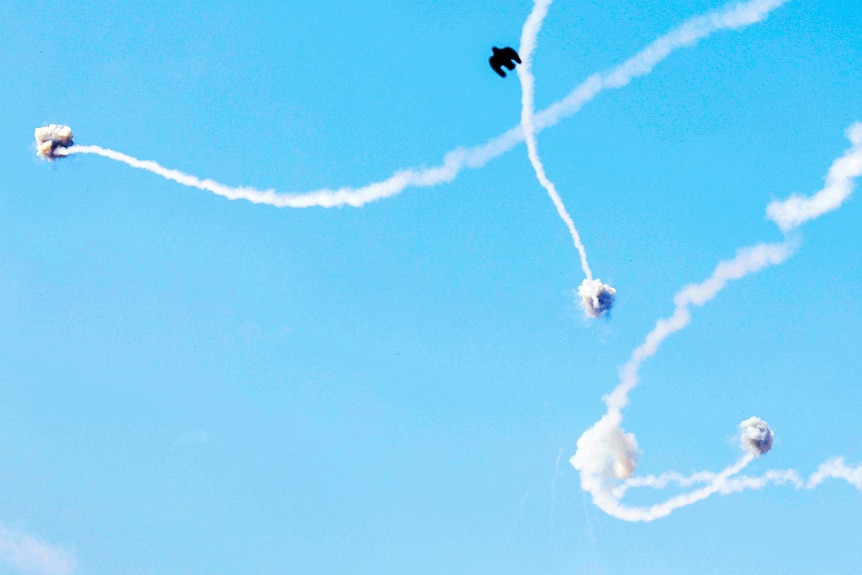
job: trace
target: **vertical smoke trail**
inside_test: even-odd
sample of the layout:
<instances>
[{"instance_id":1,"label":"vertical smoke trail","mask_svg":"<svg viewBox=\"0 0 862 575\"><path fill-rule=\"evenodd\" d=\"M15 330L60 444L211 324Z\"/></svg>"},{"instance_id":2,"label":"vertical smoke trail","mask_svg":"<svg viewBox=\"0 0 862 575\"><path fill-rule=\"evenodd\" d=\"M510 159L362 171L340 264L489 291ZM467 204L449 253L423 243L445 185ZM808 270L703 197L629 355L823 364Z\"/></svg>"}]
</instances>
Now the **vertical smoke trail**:
<instances>
[{"instance_id":1,"label":"vertical smoke trail","mask_svg":"<svg viewBox=\"0 0 862 575\"><path fill-rule=\"evenodd\" d=\"M690 307L703 305L713 299L732 280L740 279L767 267L781 263L794 253L796 241L788 238L784 243L759 245L739 250L735 258L719 263L706 281L684 287L674 298L675 310L668 318L658 320L655 326L621 369L619 383L604 399L607 409L605 415L579 437L576 454L569 461L580 472L582 489L591 493L594 503L608 514L629 521L651 521L716 493L731 493L747 489L758 489L770 483L791 483L799 489L803 484L796 471L770 472L760 478L734 477L754 459L771 448L773 435L766 423L755 417L741 423L743 446L748 453L720 473L702 472L686 478L673 472L656 476L633 478L639 452L635 436L622 430L622 410L628 403L628 395L638 384L638 372L643 361L654 355L667 337L687 326L691 320ZM845 131L852 146L830 166L823 188L808 198L796 195L784 201L770 203L766 213L785 232L840 206L852 192L856 178L862 175L862 123L856 122ZM646 486L663 489L670 482L685 487L698 483L707 485L649 507L629 507L619 502L628 488ZM822 465L804 486L814 488L827 477L844 479L862 491L862 466L848 468L841 459L832 459Z\"/></svg>"},{"instance_id":2,"label":"vertical smoke trail","mask_svg":"<svg viewBox=\"0 0 862 575\"><path fill-rule=\"evenodd\" d=\"M256 203L292 208L353 206L359 207L371 202L397 195L409 187L430 187L451 182L466 168L477 169L512 149L525 139L521 126L516 126L480 145L467 148L457 148L447 153L441 165L425 169L402 169L386 179L357 188L347 186L335 189L321 189L301 194L285 194L270 190L259 190L249 187L232 187L207 179L203 180L176 170L163 167L152 161L140 160L118 152L96 146L76 146L52 148L53 158L73 154L94 154L125 163L132 167L146 170L184 185L208 191L230 199L242 199ZM573 115L604 90L621 88L636 78L649 74L654 67L678 49L694 46L701 40L720 30L740 29L763 20L773 11L789 0L751 0L742 3L732 2L717 10L693 18L659 38L628 60L604 74L593 74L562 99L535 115L534 122L536 133L557 124L564 118Z\"/></svg>"},{"instance_id":3,"label":"vertical smoke trail","mask_svg":"<svg viewBox=\"0 0 862 575\"><path fill-rule=\"evenodd\" d=\"M820 464L817 470L810 475L807 480L803 480L798 472L792 469L782 470L770 470L759 476L736 476L725 481L717 493L730 494L748 490L759 490L769 485L789 485L798 490L802 489L811 490L816 489L825 479L838 479L843 480L862 492L862 465L848 466L842 457L833 457ZM671 484L686 487L701 483L712 483L719 474L708 472L699 472L687 477L671 471L658 476L652 475L630 478L614 490L614 495L618 500L629 488L648 487L661 490Z\"/></svg>"},{"instance_id":4,"label":"vertical smoke trail","mask_svg":"<svg viewBox=\"0 0 862 575\"><path fill-rule=\"evenodd\" d=\"M516 68L522 89L521 129L526 145L529 159L539 182L547 192L560 217L567 227L574 245L578 252L583 273L586 277L578 291L582 306L587 316L597 318L608 314L612 308L616 293L615 289L594 278L588 263L587 254L579 233L554 184L548 177L538 152L534 112L535 88L535 79L531 71L532 55L536 45L537 36L552 0L535 0L533 8L523 27L519 52L522 63Z\"/></svg>"}]
</instances>

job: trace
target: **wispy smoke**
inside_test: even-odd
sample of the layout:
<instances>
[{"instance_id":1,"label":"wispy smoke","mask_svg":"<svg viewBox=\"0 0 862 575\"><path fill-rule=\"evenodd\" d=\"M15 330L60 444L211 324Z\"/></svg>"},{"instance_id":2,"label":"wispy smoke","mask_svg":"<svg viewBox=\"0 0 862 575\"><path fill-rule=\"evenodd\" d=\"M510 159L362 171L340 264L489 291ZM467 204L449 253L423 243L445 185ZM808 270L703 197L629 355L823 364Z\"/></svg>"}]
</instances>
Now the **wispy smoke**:
<instances>
[{"instance_id":1,"label":"wispy smoke","mask_svg":"<svg viewBox=\"0 0 862 575\"><path fill-rule=\"evenodd\" d=\"M409 187L429 187L452 182L464 168L478 169L493 159L507 152L524 140L524 133L519 125L481 145L469 148L458 148L447 153L442 164L433 168L400 170L385 180L357 188L322 189L301 194L286 194L247 187L232 187L207 179L203 180L176 170L165 168L152 161L140 160L124 154L96 146L73 146L56 150L56 156L78 153L94 154L125 163L132 167L146 170L184 185L208 191L230 199L242 199L256 203L291 208L357 206L396 195ZM771 11L784 4L788 0L751 0L743 3L731 3L720 9L694 18L656 40L633 57L606 73L592 75L562 99L535 115L534 122L537 133L578 112L582 106L606 89L619 88L629 83L632 79L648 74L659 63L677 49L692 46L717 31L727 29L739 29L765 19Z\"/></svg>"},{"instance_id":2,"label":"wispy smoke","mask_svg":"<svg viewBox=\"0 0 862 575\"><path fill-rule=\"evenodd\" d=\"M643 361L654 355L667 337L687 326L691 319L691 307L704 305L718 295L727 283L784 261L794 253L796 240L789 239L780 244L761 244L739 250L734 258L718 264L709 278L702 283L687 285L674 296L675 309L668 318L660 319L620 371L620 382L604 399L608 411L599 421L583 433L577 444L577 450L570 462L580 472L582 488L592 495L594 503L608 514L629 521L651 521L716 493L726 494L747 489L758 489L770 483L814 488L827 477L844 479L862 491L862 466L848 468L840 458L827 461L804 484L795 471L772 471L759 478L737 476L749 463L772 448L774 434L765 421L754 416L740 423L740 442L746 453L736 462L718 473L700 472L688 477L672 472L657 476L633 477L639 451L635 437L622 429L622 410L628 403L629 393L638 385L638 372ZM839 206L854 185L853 179L862 175L862 124L856 122L846 131L853 147L833 163L826 178L827 186L810 199L795 196L786 202L772 202L770 214L785 214L787 219L775 219L784 230L789 229ZM704 486L649 507L628 507L620 501L630 487L664 488L670 482L686 488L700 483ZM806 206L787 210L786 206ZM790 222L789 228L780 222Z\"/></svg>"},{"instance_id":3,"label":"wispy smoke","mask_svg":"<svg viewBox=\"0 0 862 575\"><path fill-rule=\"evenodd\" d=\"M76 560L64 550L38 540L29 535L14 531L0 526L0 560L4 563L18 571L46 575L66 575L73 572L76 566Z\"/></svg>"},{"instance_id":4,"label":"wispy smoke","mask_svg":"<svg viewBox=\"0 0 862 575\"><path fill-rule=\"evenodd\" d=\"M756 456L751 453L746 454L732 465L718 473L700 473L696 481L683 479L684 484L705 483L703 487L671 498L663 502L648 507L635 507L622 504L620 500L628 487L641 486L662 487L677 478L677 474L643 478L633 478L638 453L636 440L633 434L624 432L620 426L622 418L619 409L611 408L596 424L585 432L578 441L578 450L571 460L572 465L580 471L582 488L591 493L594 503L609 515L628 521L652 521L666 516L678 508L690 505L724 489L728 480L745 468Z\"/></svg>"},{"instance_id":5,"label":"wispy smoke","mask_svg":"<svg viewBox=\"0 0 862 575\"><path fill-rule=\"evenodd\" d=\"M605 316L609 313L613 306L616 296L616 290L608 284L604 284L598 279L585 279L578 289L578 294L581 300L581 305L585 312L589 317L598 318Z\"/></svg>"},{"instance_id":6,"label":"wispy smoke","mask_svg":"<svg viewBox=\"0 0 862 575\"><path fill-rule=\"evenodd\" d=\"M56 158L64 155L65 148L73 145L73 137L71 129L69 126L53 124L35 129L35 137L37 149L37 155L43 158L52 160Z\"/></svg>"},{"instance_id":7,"label":"wispy smoke","mask_svg":"<svg viewBox=\"0 0 862 575\"><path fill-rule=\"evenodd\" d=\"M795 194L785 201L774 201L767 205L767 217L776 223L785 232L792 230L808 220L816 218L825 213L838 208L852 193L855 186L855 179L862 174L862 123L856 122L847 129L846 134L852 145L841 158L834 161L825 178L825 186L810 197Z\"/></svg>"}]
</instances>

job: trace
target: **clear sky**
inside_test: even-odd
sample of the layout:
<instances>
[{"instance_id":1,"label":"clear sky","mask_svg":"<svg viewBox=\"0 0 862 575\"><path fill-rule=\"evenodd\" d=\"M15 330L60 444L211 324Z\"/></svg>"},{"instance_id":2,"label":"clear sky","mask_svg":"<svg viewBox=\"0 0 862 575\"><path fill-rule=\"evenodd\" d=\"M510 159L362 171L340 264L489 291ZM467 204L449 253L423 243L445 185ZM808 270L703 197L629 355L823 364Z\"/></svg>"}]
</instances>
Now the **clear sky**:
<instances>
[{"instance_id":1,"label":"clear sky","mask_svg":"<svg viewBox=\"0 0 862 575\"><path fill-rule=\"evenodd\" d=\"M595 275L618 289L611 319L586 320L573 293L584 278L570 236L536 177L522 145L447 184L417 189L362 207L284 209L221 198L100 157L77 155L52 163L36 158L32 130L51 122L71 125L78 143L100 145L219 182L295 193L378 182L402 169L438 166L449 151L486 142L520 123L521 93L517 76L501 79L487 66L492 45L517 47L531 1L231 2L189 0L168 2L7 2L0 30L2 140L0 170L0 572L51 574L609 574L859 574L862 493L844 481L827 481L814 491L777 486L707 499L649 524L620 521L595 507L569 462L579 438L602 414L621 367L686 284L703 281L739 248L784 238L764 212L769 201L818 190L831 163L850 146L844 130L862 117L862 6L857 0L793 0L743 31L722 31L676 53L627 86L599 94L578 113L536 136L544 164L581 233ZM862 203L853 197L842 208L802 227L800 247L788 261L731 284L645 362L624 417L642 452L636 473L719 471L739 457L737 424L755 414L775 429L775 446L745 473L793 468L805 477L832 455L862 463ZM685 20L724 5L718 0L556 1L548 10L533 57L537 111L558 100L594 73L610 70ZM630 504L653 504L676 491L627 493Z\"/></svg>"}]
</instances>

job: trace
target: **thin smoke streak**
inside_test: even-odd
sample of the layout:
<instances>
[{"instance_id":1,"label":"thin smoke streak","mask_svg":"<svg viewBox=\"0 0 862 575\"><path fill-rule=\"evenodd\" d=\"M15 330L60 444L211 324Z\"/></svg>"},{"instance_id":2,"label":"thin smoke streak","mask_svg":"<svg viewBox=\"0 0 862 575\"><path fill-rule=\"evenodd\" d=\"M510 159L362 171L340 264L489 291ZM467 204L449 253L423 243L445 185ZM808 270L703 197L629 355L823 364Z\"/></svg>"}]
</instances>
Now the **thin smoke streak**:
<instances>
[{"instance_id":1,"label":"thin smoke streak","mask_svg":"<svg viewBox=\"0 0 862 575\"><path fill-rule=\"evenodd\" d=\"M153 161L141 160L125 154L97 146L73 146L55 152L57 156L76 154L94 154L125 163L132 167L146 170L186 186L202 189L230 199L242 199L255 203L292 208L353 206L359 207L371 202L397 195L409 187L429 187L452 182L464 168L478 169L493 159L511 150L525 139L521 126L517 126L483 144L469 148L458 148L447 153L441 165L426 169L412 168L398 171L387 179L358 188L321 189L301 194L287 194L247 187L231 187L209 179L201 179L177 170L166 168ZM751 0L747 2L727 4L722 8L693 18L659 38L619 66L603 74L593 74L562 99L535 115L536 134L558 123L564 118L574 114L604 90L621 88L636 78L649 74L654 67L678 49L693 46L716 31L740 29L763 20L774 10L789 0Z\"/></svg>"},{"instance_id":2,"label":"thin smoke streak","mask_svg":"<svg viewBox=\"0 0 862 575\"><path fill-rule=\"evenodd\" d=\"M517 71L522 88L521 128L528 152L528 157L539 182L547 192L553 203L559 216L567 227L573 242L579 254L581 267L587 279L592 281L593 275L588 263L586 251L575 225L552 181L547 176L538 151L534 118L535 79L531 71L532 55L536 45L537 37L552 0L535 0L533 8L523 27L519 52L522 62Z\"/></svg>"},{"instance_id":3,"label":"thin smoke streak","mask_svg":"<svg viewBox=\"0 0 862 575\"><path fill-rule=\"evenodd\" d=\"M557 456L555 462L554 474L553 474L550 485L551 495L551 502L549 514L549 522L553 530L554 522L554 518L556 510L557 490L557 482L560 476L560 465L565 448L560 448Z\"/></svg>"}]
</instances>

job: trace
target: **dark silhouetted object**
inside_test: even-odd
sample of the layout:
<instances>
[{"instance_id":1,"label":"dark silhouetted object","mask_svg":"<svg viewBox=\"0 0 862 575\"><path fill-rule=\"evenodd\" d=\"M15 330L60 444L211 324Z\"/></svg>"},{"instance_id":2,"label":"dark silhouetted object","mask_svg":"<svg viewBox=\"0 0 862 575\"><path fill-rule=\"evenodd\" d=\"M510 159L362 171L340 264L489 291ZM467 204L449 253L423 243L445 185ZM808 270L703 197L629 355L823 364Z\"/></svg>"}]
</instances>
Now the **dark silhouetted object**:
<instances>
[{"instance_id":1,"label":"dark silhouetted object","mask_svg":"<svg viewBox=\"0 0 862 575\"><path fill-rule=\"evenodd\" d=\"M506 73L503 71L503 67L509 70L514 70L516 61L519 65L521 62L520 57L514 49L510 47L506 47L502 49L493 46L493 54L489 60L491 66L497 74L504 78L506 77Z\"/></svg>"}]
</instances>

